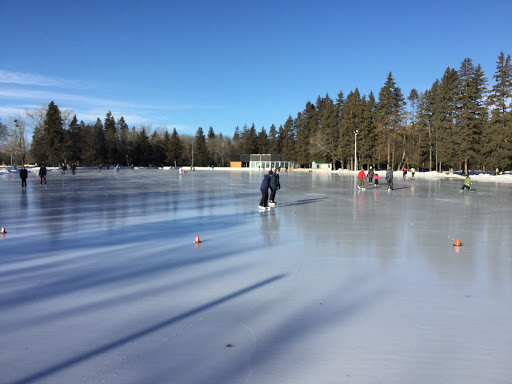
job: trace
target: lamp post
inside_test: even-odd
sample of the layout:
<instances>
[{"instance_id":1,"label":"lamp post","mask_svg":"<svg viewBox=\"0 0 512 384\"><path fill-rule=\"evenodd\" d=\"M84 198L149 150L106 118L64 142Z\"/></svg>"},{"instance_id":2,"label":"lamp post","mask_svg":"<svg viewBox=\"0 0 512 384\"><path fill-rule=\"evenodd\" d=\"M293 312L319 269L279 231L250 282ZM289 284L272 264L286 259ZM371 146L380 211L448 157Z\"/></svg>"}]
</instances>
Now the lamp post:
<instances>
[{"instance_id":1,"label":"lamp post","mask_svg":"<svg viewBox=\"0 0 512 384\"><path fill-rule=\"evenodd\" d=\"M13 168L16 169L17 153L17 136L18 124L18 120L16 119L14 120L15 124L15 135L14 152L14 161Z\"/></svg>"},{"instance_id":2,"label":"lamp post","mask_svg":"<svg viewBox=\"0 0 512 384\"><path fill-rule=\"evenodd\" d=\"M357 139L358 129L354 130L355 141L354 144L355 148L354 159L354 170L356 170L358 169L357 158Z\"/></svg>"}]
</instances>

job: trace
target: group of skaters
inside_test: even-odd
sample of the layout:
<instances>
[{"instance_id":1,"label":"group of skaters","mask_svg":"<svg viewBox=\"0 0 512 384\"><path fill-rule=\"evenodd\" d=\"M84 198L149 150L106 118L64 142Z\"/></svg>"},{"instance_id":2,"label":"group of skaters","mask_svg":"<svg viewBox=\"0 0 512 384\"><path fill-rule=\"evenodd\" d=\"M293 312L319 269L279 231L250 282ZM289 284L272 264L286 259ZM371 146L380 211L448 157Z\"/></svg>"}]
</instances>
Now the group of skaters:
<instances>
[{"instance_id":1,"label":"group of skaters","mask_svg":"<svg viewBox=\"0 0 512 384\"><path fill-rule=\"evenodd\" d=\"M276 191L280 189L280 184L279 177L280 169L276 168L274 171L270 170L268 174L264 174L262 183L260 188L261 194L261 199L259 205L260 210L270 209L270 207L275 207L277 203L275 200ZM270 198L269 195L269 188L270 190Z\"/></svg>"},{"instance_id":2,"label":"group of skaters","mask_svg":"<svg viewBox=\"0 0 512 384\"><path fill-rule=\"evenodd\" d=\"M359 171L358 176L359 183L358 188L361 190L365 190L364 179L368 179L368 183L374 183L375 187L378 187L380 177L379 174L375 173L373 168L374 167L370 166L367 174L367 176L363 168ZM393 171L389 166L386 171L386 179L388 190L394 190L393 179ZM402 171L403 171L403 180L406 180L406 178L408 171L405 166ZM416 179L415 178L415 169L411 167L412 180Z\"/></svg>"}]
</instances>

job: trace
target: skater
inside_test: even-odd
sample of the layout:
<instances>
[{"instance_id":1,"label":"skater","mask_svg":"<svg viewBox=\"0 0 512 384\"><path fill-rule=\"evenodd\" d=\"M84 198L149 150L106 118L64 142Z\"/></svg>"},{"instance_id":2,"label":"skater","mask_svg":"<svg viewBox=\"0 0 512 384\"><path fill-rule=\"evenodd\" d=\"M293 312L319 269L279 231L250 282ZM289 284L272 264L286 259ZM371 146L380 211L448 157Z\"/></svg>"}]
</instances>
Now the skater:
<instances>
[{"instance_id":1,"label":"skater","mask_svg":"<svg viewBox=\"0 0 512 384\"><path fill-rule=\"evenodd\" d=\"M378 185L380 177L376 172L374 176L375 187L378 187Z\"/></svg>"},{"instance_id":2,"label":"skater","mask_svg":"<svg viewBox=\"0 0 512 384\"><path fill-rule=\"evenodd\" d=\"M72 175L75 175L76 171L76 164L73 163L71 166Z\"/></svg>"},{"instance_id":3,"label":"skater","mask_svg":"<svg viewBox=\"0 0 512 384\"><path fill-rule=\"evenodd\" d=\"M406 180L407 170L407 169L404 165L403 172L403 180Z\"/></svg>"},{"instance_id":4,"label":"skater","mask_svg":"<svg viewBox=\"0 0 512 384\"><path fill-rule=\"evenodd\" d=\"M388 166L386 173L386 179L388 187L388 190L393 190L393 172L391 168L389 167Z\"/></svg>"},{"instance_id":5,"label":"skater","mask_svg":"<svg viewBox=\"0 0 512 384\"><path fill-rule=\"evenodd\" d=\"M416 179L415 178L415 168L411 168L412 180Z\"/></svg>"},{"instance_id":6,"label":"skater","mask_svg":"<svg viewBox=\"0 0 512 384\"><path fill-rule=\"evenodd\" d=\"M24 165L23 167L22 165L22 169L21 169L19 174L22 181L22 188L26 188L27 186L27 185L26 181L28 176L28 172Z\"/></svg>"},{"instance_id":7,"label":"skater","mask_svg":"<svg viewBox=\"0 0 512 384\"><path fill-rule=\"evenodd\" d=\"M361 170L358 175L359 184L358 188L364 190L364 179L366 179L367 178L363 168Z\"/></svg>"},{"instance_id":8,"label":"skater","mask_svg":"<svg viewBox=\"0 0 512 384\"><path fill-rule=\"evenodd\" d=\"M47 177L46 179L47 174L47 170L44 163L43 163L40 168L39 173L41 187L43 184L43 180L44 178L44 182L46 188L47 181Z\"/></svg>"},{"instance_id":9,"label":"skater","mask_svg":"<svg viewBox=\"0 0 512 384\"><path fill-rule=\"evenodd\" d=\"M465 191L463 190L467 188L469 190L470 190L470 186L472 183L471 179L469 175L467 175L465 181L464 180L464 185L462 186L461 191Z\"/></svg>"},{"instance_id":10,"label":"skater","mask_svg":"<svg viewBox=\"0 0 512 384\"><path fill-rule=\"evenodd\" d=\"M270 187L271 191L269 200L270 204L270 206L274 206L278 203L275 200L276 191L280 189L280 184L279 177L280 169L276 168L274 173L273 174L270 179Z\"/></svg>"},{"instance_id":11,"label":"skater","mask_svg":"<svg viewBox=\"0 0 512 384\"><path fill-rule=\"evenodd\" d=\"M370 166L367 176L368 178L368 182L371 184L373 182L374 172L373 168L374 167Z\"/></svg>"},{"instance_id":12,"label":"skater","mask_svg":"<svg viewBox=\"0 0 512 384\"><path fill-rule=\"evenodd\" d=\"M259 209L269 209L268 204L268 190L270 187L270 178L273 174L271 170L268 174L264 174L262 183L260 189L262 197L261 198L259 206Z\"/></svg>"}]
</instances>

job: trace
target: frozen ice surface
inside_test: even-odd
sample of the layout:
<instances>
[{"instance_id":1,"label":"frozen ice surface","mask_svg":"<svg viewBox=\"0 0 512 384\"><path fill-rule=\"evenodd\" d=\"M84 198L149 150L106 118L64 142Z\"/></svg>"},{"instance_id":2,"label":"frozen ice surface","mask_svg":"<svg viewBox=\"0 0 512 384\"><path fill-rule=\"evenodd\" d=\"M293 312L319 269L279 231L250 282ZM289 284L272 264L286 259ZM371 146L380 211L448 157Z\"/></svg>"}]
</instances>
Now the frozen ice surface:
<instances>
[{"instance_id":1,"label":"frozen ice surface","mask_svg":"<svg viewBox=\"0 0 512 384\"><path fill-rule=\"evenodd\" d=\"M0 384L136 383L285 383L512 383L512 275L511 184L473 181L473 191L460 193L461 179L395 179L395 191L388 192L384 186L358 191L354 175L282 172L277 208L259 213L261 171L219 170L183 173L162 170L80 171L74 176L51 170L46 190L31 173L26 193L17 174L0 175L0 226L8 231L0 239ZM452 246L457 238L463 246ZM202 243L193 244L197 235Z\"/></svg>"}]
</instances>

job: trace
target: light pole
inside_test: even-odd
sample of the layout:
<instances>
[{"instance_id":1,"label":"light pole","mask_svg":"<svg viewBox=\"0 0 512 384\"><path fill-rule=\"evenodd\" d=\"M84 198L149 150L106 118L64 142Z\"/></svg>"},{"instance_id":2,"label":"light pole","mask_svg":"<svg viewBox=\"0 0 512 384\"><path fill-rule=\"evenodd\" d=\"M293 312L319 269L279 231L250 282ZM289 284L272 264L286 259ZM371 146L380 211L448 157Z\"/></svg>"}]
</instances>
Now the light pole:
<instances>
[{"instance_id":1,"label":"light pole","mask_svg":"<svg viewBox=\"0 0 512 384\"><path fill-rule=\"evenodd\" d=\"M15 136L14 153L14 163L13 168L16 169L17 153L17 136L18 124L18 120L16 119L14 120L15 124Z\"/></svg>"},{"instance_id":2,"label":"light pole","mask_svg":"<svg viewBox=\"0 0 512 384\"><path fill-rule=\"evenodd\" d=\"M357 139L358 129L354 130L355 142L354 146L355 145L354 162L354 170L356 170L358 169L357 160Z\"/></svg>"}]
</instances>

